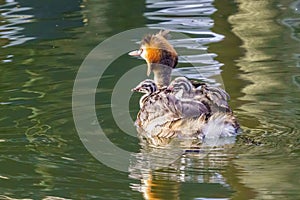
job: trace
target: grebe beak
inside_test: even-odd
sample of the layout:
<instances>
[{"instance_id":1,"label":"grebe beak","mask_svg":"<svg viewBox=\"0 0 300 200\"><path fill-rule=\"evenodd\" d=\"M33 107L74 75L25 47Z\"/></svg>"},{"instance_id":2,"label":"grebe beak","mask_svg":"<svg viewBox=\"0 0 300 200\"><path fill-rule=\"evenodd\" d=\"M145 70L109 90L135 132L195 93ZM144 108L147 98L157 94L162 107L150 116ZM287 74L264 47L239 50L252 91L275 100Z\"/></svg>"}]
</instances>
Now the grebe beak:
<instances>
[{"instance_id":1,"label":"grebe beak","mask_svg":"<svg viewBox=\"0 0 300 200\"><path fill-rule=\"evenodd\" d=\"M128 53L128 55L138 57L136 56L140 56L142 52L139 50L134 50L136 51L132 51Z\"/></svg>"},{"instance_id":2,"label":"grebe beak","mask_svg":"<svg viewBox=\"0 0 300 200\"><path fill-rule=\"evenodd\" d=\"M174 87L170 85L165 89L170 92L174 91Z\"/></svg>"}]
</instances>

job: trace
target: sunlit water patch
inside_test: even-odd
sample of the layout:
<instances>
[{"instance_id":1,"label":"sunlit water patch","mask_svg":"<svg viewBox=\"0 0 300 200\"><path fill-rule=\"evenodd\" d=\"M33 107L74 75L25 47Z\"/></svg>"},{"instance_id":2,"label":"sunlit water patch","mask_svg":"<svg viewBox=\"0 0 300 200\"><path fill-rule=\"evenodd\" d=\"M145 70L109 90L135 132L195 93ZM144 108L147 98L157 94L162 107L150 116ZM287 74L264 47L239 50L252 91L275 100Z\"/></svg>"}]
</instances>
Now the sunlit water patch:
<instances>
[{"instance_id":1,"label":"sunlit water patch","mask_svg":"<svg viewBox=\"0 0 300 200\"><path fill-rule=\"evenodd\" d=\"M1 47L6 47L18 45L30 40L35 39L34 37L29 37L21 33L25 29L19 25L22 25L20 24L30 23L34 21L34 16L32 15L22 14L22 12L27 11L33 9L29 7L20 7L17 2L13 1L6 1L6 3L5 4L0 6L0 15L1 19L0 26L0 38L3 40L7 40L3 46ZM5 63L9 60L4 60Z\"/></svg>"}]
</instances>

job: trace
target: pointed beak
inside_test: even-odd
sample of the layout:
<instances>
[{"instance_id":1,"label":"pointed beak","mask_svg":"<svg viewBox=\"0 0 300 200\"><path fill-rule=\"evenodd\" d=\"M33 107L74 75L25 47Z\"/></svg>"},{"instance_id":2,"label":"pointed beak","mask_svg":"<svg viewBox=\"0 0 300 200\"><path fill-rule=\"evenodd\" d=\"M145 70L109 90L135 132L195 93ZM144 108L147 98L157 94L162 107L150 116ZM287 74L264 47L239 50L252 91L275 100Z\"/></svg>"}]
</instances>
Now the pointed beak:
<instances>
[{"instance_id":1,"label":"pointed beak","mask_svg":"<svg viewBox=\"0 0 300 200\"><path fill-rule=\"evenodd\" d=\"M169 85L166 90L170 92L174 91L174 87L171 85Z\"/></svg>"},{"instance_id":2,"label":"pointed beak","mask_svg":"<svg viewBox=\"0 0 300 200\"><path fill-rule=\"evenodd\" d=\"M133 92L139 91L140 87L136 87L130 90Z\"/></svg>"},{"instance_id":3,"label":"pointed beak","mask_svg":"<svg viewBox=\"0 0 300 200\"><path fill-rule=\"evenodd\" d=\"M135 50L130 52L129 51L128 55L133 56L135 56L136 57L141 55L141 51L139 50Z\"/></svg>"}]
</instances>

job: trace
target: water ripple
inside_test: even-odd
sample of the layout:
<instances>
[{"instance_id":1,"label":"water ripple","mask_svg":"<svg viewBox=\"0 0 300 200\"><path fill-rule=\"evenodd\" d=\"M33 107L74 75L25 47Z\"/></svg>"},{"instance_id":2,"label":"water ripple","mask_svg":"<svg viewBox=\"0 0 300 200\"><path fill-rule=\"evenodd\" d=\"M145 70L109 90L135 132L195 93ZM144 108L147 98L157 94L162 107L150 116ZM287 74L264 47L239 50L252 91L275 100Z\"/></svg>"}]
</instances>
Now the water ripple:
<instances>
[{"instance_id":1,"label":"water ripple","mask_svg":"<svg viewBox=\"0 0 300 200\"><path fill-rule=\"evenodd\" d=\"M300 40L299 28L300 26L300 18L286 18L282 20L282 23L288 27L292 30L291 37L292 38L298 41Z\"/></svg>"},{"instance_id":2,"label":"water ripple","mask_svg":"<svg viewBox=\"0 0 300 200\"><path fill-rule=\"evenodd\" d=\"M146 17L148 15L158 15L161 13L167 15L172 15L181 16L185 15L189 16L196 15L196 16L201 15L210 15L216 11L216 9L211 7L211 5L213 1L167 1L163 2L147 1L148 5L146 6L149 8L164 8L157 12L145 13Z\"/></svg>"},{"instance_id":3,"label":"water ripple","mask_svg":"<svg viewBox=\"0 0 300 200\"><path fill-rule=\"evenodd\" d=\"M22 12L33 9L29 7L18 7L16 2L8 2L4 5L0 6L0 14L1 18L4 18L1 23L0 26L0 39L7 39L8 43L1 47L5 48L6 47L18 45L30 40L35 39L34 37L28 37L20 33L25 28L18 26L18 25L26 23L30 23L34 21L33 19L33 15L29 15L19 14L17 13Z\"/></svg>"},{"instance_id":4,"label":"water ripple","mask_svg":"<svg viewBox=\"0 0 300 200\"><path fill-rule=\"evenodd\" d=\"M186 184L190 185L197 184L206 185L207 187L214 186L218 186L228 192L231 189L227 179L222 172L230 160L229 157L232 156L226 152L231 145L217 148L206 147L202 147L188 151L178 146L159 149L147 148L143 148L142 152L133 155L135 162L133 162L129 169L130 173L129 176L133 179L139 180L140 183L136 182L131 184L132 190L141 192L146 197L155 195L156 196L162 195L159 191L164 191L168 190L170 193L169 199L177 199L174 197L178 195L178 187L182 187ZM223 193L222 196L227 197Z\"/></svg>"}]
</instances>

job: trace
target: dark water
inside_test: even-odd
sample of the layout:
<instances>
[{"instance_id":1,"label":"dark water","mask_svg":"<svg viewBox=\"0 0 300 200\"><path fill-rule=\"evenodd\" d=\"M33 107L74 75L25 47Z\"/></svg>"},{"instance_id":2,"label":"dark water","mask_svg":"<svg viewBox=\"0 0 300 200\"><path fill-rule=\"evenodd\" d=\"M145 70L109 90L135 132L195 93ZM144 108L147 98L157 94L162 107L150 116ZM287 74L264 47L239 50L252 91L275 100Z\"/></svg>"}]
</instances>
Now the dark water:
<instances>
[{"instance_id":1,"label":"dark water","mask_svg":"<svg viewBox=\"0 0 300 200\"><path fill-rule=\"evenodd\" d=\"M155 0L143 1L99 0L95 1L47 0L42 1L32 0L0 0L0 58L1 62L0 85L0 199L201 199L300 199L299 185L300 147L300 94L300 1L274 1L268 0L248 1L244 0L230 1L205 1L199 0L169 1ZM116 146L131 153L128 163L128 172L117 171L97 160L85 147L80 139L72 116L72 96L74 81L81 64L93 48L106 39L122 31L145 26L155 31L164 28L171 30L175 34L182 33L190 37L184 39L172 38L171 42L180 53L180 63L173 75L184 75L224 87L231 97L230 103L240 122L244 131L236 140L224 145L213 148L205 146L198 151L183 152L181 148L157 149L146 146L135 137L135 131L130 136L120 129L111 112L111 97L114 86L123 75L134 66L143 64L143 61L130 58L125 54L121 56L106 70L96 91L96 107L97 118L109 140ZM130 105L130 114L134 117L138 109L138 95L133 95ZM129 41L133 46L144 35L132 35ZM122 158L113 152L109 152L112 161ZM97 56L96 61L110 55Z\"/></svg>"}]
</instances>

